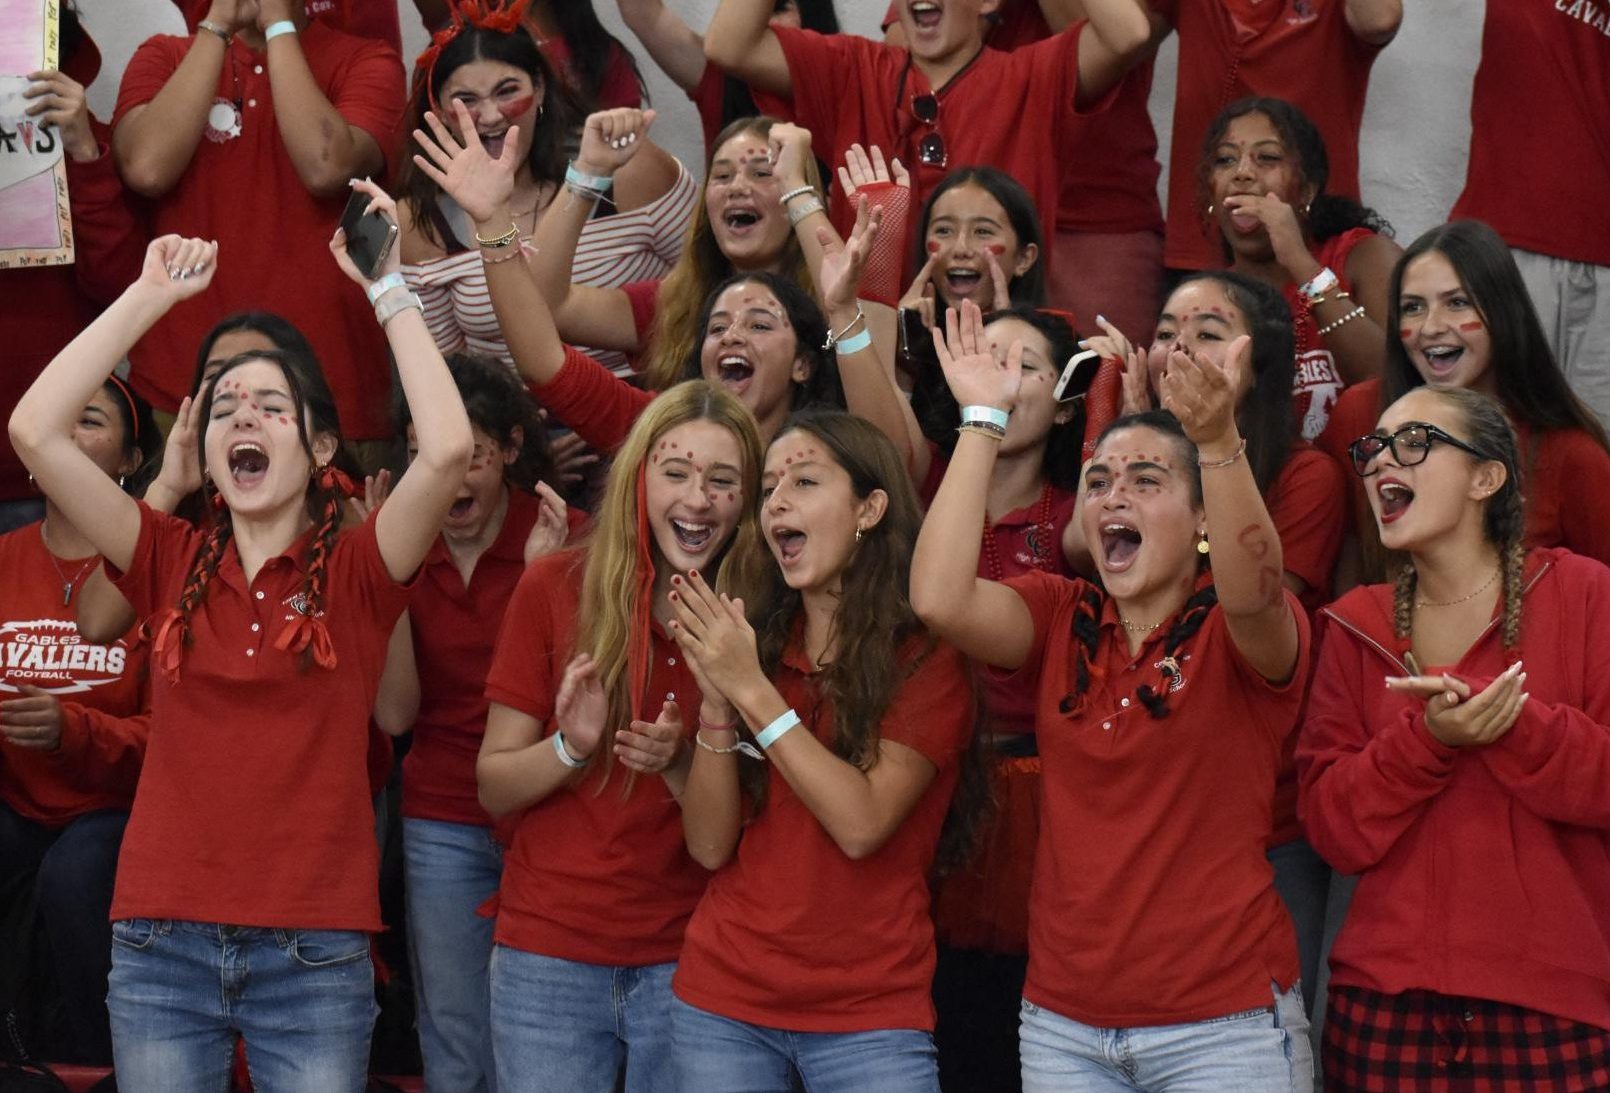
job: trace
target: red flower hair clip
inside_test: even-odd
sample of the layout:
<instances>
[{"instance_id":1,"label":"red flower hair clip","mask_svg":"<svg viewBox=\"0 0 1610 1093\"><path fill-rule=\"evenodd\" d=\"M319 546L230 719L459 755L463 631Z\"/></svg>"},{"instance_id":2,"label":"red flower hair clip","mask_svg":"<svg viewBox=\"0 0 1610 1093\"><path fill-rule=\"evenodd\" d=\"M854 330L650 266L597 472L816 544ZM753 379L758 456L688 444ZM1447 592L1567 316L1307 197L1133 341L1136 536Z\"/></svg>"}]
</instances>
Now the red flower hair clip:
<instances>
[{"instance_id":1,"label":"red flower hair clip","mask_svg":"<svg viewBox=\"0 0 1610 1093\"><path fill-rule=\"evenodd\" d=\"M510 34L520 27L531 0L511 0L501 3L496 0L449 0L449 18L446 24L436 31L427 47L415 61L415 98L422 84L426 91L431 110L439 116L441 112L431 88L435 66L441 52L468 26L503 34Z\"/></svg>"}]
</instances>

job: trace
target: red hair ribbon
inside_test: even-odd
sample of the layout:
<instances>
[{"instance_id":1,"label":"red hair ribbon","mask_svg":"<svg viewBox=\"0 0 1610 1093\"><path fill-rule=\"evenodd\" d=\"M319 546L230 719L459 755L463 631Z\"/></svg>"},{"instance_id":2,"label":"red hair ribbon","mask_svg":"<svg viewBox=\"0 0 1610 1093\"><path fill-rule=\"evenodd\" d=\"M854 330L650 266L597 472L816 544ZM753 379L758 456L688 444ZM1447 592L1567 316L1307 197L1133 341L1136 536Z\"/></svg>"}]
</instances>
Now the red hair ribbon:
<instances>
[{"instance_id":1,"label":"red hair ribbon","mask_svg":"<svg viewBox=\"0 0 1610 1093\"><path fill-rule=\"evenodd\" d=\"M157 669L173 684L178 684L183 653L183 624L181 611L171 606L161 613L151 641L152 653L152 665Z\"/></svg>"},{"instance_id":2,"label":"red hair ribbon","mask_svg":"<svg viewBox=\"0 0 1610 1093\"><path fill-rule=\"evenodd\" d=\"M655 572L651 543L652 532L648 522L646 492L646 463L639 467L635 489L636 502L637 544L636 588L632 606L631 635L628 653L628 676L632 709L636 714L648 687L651 641L652 600Z\"/></svg>"},{"instance_id":3,"label":"red hair ribbon","mask_svg":"<svg viewBox=\"0 0 1610 1093\"><path fill-rule=\"evenodd\" d=\"M353 479L331 463L318 470L315 483L322 489L327 491L334 490L347 499L361 496L362 492Z\"/></svg>"},{"instance_id":4,"label":"red hair ribbon","mask_svg":"<svg viewBox=\"0 0 1610 1093\"><path fill-rule=\"evenodd\" d=\"M1074 312L1062 309L1049 307L1039 307L1034 309L1040 314L1059 318L1066 322L1071 330L1077 333L1079 328Z\"/></svg>"},{"instance_id":5,"label":"red hair ribbon","mask_svg":"<svg viewBox=\"0 0 1610 1093\"><path fill-rule=\"evenodd\" d=\"M312 660L321 668L328 670L335 668L337 659L329 633L322 619L299 613L296 618L288 624L275 641L275 648L298 655L311 647Z\"/></svg>"},{"instance_id":6,"label":"red hair ribbon","mask_svg":"<svg viewBox=\"0 0 1610 1093\"><path fill-rule=\"evenodd\" d=\"M441 112L431 89L435 65L442 51L468 26L503 34L512 34L522 23L531 0L513 0L500 4L492 0L449 0L449 18L447 23L435 32L430 43L416 60L414 98L422 87L426 90L431 110L439 116Z\"/></svg>"}]
</instances>

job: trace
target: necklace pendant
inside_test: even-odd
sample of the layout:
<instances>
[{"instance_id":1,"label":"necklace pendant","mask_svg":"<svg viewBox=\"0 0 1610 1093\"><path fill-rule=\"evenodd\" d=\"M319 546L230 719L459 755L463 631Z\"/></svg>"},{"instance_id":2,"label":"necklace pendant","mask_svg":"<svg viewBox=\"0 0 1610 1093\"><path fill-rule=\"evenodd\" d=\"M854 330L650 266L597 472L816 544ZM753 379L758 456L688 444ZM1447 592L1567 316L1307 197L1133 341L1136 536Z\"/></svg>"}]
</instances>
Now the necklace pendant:
<instances>
[{"instance_id":1,"label":"necklace pendant","mask_svg":"<svg viewBox=\"0 0 1610 1093\"><path fill-rule=\"evenodd\" d=\"M73 589L73 583L69 581L63 583L63 606L69 606L71 597Z\"/></svg>"}]
</instances>

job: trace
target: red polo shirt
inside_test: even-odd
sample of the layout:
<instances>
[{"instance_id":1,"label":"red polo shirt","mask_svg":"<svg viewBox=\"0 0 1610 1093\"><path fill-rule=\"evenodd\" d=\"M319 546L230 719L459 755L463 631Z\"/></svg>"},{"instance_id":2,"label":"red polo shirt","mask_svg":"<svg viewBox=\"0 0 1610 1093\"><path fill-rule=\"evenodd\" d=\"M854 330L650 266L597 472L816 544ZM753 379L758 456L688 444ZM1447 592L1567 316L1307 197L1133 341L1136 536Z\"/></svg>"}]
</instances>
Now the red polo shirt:
<instances>
[{"instance_id":1,"label":"red polo shirt","mask_svg":"<svg viewBox=\"0 0 1610 1093\"><path fill-rule=\"evenodd\" d=\"M408 587L391 580L380 554L372 518L337 539L327 560L324 622L339 661L334 669L301 666L302 656L275 648L280 632L298 615L311 530L247 581L234 542L229 543L191 621L193 642L185 649L178 683L153 672L151 738L121 853L111 917L167 918L266 927L379 930L378 862L367 768L370 718L392 629L407 603ZM127 572L107 571L142 619L176 604L206 532L140 504L140 536Z\"/></svg>"},{"instance_id":2,"label":"red polo shirt","mask_svg":"<svg viewBox=\"0 0 1610 1093\"><path fill-rule=\"evenodd\" d=\"M520 814L505 859L494 939L500 944L556 958L605 966L639 966L676 961L684 930L709 876L686 852L679 807L660 778L640 775L626 794L627 770L611 763L607 785L592 771ZM534 717L546 730L573 646L585 553L568 551L535 560L520 580L506 612L486 686L487 699ZM665 700L677 701L688 737L696 728L701 699L698 688L676 645L656 623L651 636L649 689L638 705L639 718L656 719ZM608 726L601 747L608 747L614 731L625 726Z\"/></svg>"},{"instance_id":3,"label":"red polo shirt","mask_svg":"<svg viewBox=\"0 0 1610 1093\"><path fill-rule=\"evenodd\" d=\"M1078 40L1083 22L1045 41L1007 53L987 47L937 94L941 109L934 129L944 137L948 156L947 167L921 165L916 148L929 131L911 112L911 99L934 90L904 50L853 35L822 35L810 31L773 28L787 58L791 79L794 120L814 133L813 146L828 164L840 163L851 143L877 144L887 156L897 156L911 171L913 207L919 207L950 170L960 166L988 164L1007 172L1020 182L1041 209L1055 209L1068 166L1067 144L1077 138ZM837 188L832 197L832 219L844 231L853 221L853 210ZM1043 245L1048 259L1053 237L1047 235Z\"/></svg>"},{"instance_id":4,"label":"red polo shirt","mask_svg":"<svg viewBox=\"0 0 1610 1093\"><path fill-rule=\"evenodd\" d=\"M356 36L377 39L388 44L400 54L402 46L398 6L382 0L306 0L305 9L309 16L321 19L334 28ZM184 15L187 27L193 32L201 19L205 18L212 5L212 0L176 0Z\"/></svg>"},{"instance_id":5,"label":"red polo shirt","mask_svg":"<svg viewBox=\"0 0 1610 1093\"><path fill-rule=\"evenodd\" d=\"M475 766L485 729L488 706L484 688L494 652L493 642L509 601L525 570L524 545L541 509L537 498L510 488L504 523L493 543L478 558L467 587L444 541L439 537L423 565L408 604L421 701L403 767L401 814L405 817L486 826L492 822L478 801Z\"/></svg>"},{"instance_id":6,"label":"red polo shirt","mask_svg":"<svg viewBox=\"0 0 1610 1093\"><path fill-rule=\"evenodd\" d=\"M1197 187L1197 167L1202 157L1202 143L1213 118L1227 105L1247 96L1272 96L1293 102L1315 123L1325 143L1329 165L1327 192L1357 198L1359 133L1371 67L1380 49L1359 39L1346 24L1344 0L1153 0L1153 5L1173 23L1179 36L1179 58L1171 146L1164 261L1169 268L1193 270L1223 266L1222 250L1216 226L1204 227Z\"/></svg>"},{"instance_id":7,"label":"red polo shirt","mask_svg":"<svg viewBox=\"0 0 1610 1093\"><path fill-rule=\"evenodd\" d=\"M849 1032L896 1028L932 1030L934 1021L931 985L935 959L928 876L972 724L971 680L967 662L952 646L941 643L917 663L892 700L879 726L880 738L916 749L938 769L933 781L885 846L859 862L847 857L774 767L770 768L766 806L746 828L734 859L715 875L691 925L672 988L681 999L704 1010L749 1023L806 1032ZM823 696L796 634L772 680L820 742L831 747L834 730L832 706ZM927 640L918 637L903 652L907 662L921 655Z\"/></svg>"},{"instance_id":8,"label":"red polo shirt","mask_svg":"<svg viewBox=\"0 0 1610 1093\"><path fill-rule=\"evenodd\" d=\"M1472 126L1466 184L1449 218L1475 218L1487 222L1512 246L1577 262L1610 267L1610 217L1604 212L1604 196L1610 187L1610 15L1604 4L1585 0L1488 3L1470 110ZM1514 180L1533 176L1540 164L1547 165L1547 183L1516 201Z\"/></svg>"},{"instance_id":9,"label":"red polo shirt","mask_svg":"<svg viewBox=\"0 0 1610 1093\"><path fill-rule=\"evenodd\" d=\"M173 411L190 391L196 345L221 315L244 310L267 310L285 316L309 338L333 392L345 436L352 440L389 439L393 432L389 414L390 366L385 338L360 290L342 273L328 251L328 242L345 206L346 194L319 200L306 191L286 152L273 106L267 60L236 38L229 47L214 94L218 99L241 102L241 135L220 141L205 133L179 182L151 205L151 234L176 233L219 241L219 267L206 292L165 316L130 352L135 389L158 409ZM298 38L316 82L348 123L363 128L386 150L400 121L406 97L397 53L379 42L348 36L315 20ZM150 102L172 77L194 39L156 35L139 47L124 73L113 127L133 108Z\"/></svg>"},{"instance_id":10,"label":"red polo shirt","mask_svg":"<svg viewBox=\"0 0 1610 1093\"><path fill-rule=\"evenodd\" d=\"M1088 583L1031 572L1003 583L1021 596L1033 619L1034 643L1024 667L1009 678L1039 695L1038 743L1044 769L1041 832L1032 887L1026 999L1080 1022L1110 1028L1194 1022L1270 1005L1270 982L1287 989L1299 976L1294 932L1265 855L1282 744L1295 725L1309 665L1307 617L1288 592L1301 641L1293 680L1271 686L1248 665L1233 644L1222 608L1214 607L1197 633L1174 654L1181 670L1164 719L1152 719L1134 692L1140 683L1157 684L1167 621L1132 657L1112 599L1104 600L1099 645L1082 714L1062 715L1059 704L1074 688L1073 615Z\"/></svg>"},{"instance_id":11,"label":"red polo shirt","mask_svg":"<svg viewBox=\"0 0 1610 1093\"><path fill-rule=\"evenodd\" d=\"M97 557L56 560L44 546L39 522L0 536L0 701L22 697L22 685L43 689L60 699L63 724L60 748L49 753L0 742L0 799L21 816L48 827L59 827L80 815L103 809L127 809L132 800L148 733L145 648L124 637L104 646L83 641L78 634L75 604L63 604L63 584L72 582L74 597L97 563Z\"/></svg>"}]
</instances>

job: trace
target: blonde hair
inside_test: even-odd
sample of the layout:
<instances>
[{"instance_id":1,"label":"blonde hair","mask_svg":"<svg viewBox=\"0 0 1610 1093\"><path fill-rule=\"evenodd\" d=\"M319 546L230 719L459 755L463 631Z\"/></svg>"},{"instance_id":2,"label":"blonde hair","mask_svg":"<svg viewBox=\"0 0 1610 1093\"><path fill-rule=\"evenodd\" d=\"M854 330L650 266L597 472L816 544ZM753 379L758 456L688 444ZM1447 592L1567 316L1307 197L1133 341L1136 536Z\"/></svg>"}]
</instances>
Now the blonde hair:
<instances>
[{"instance_id":1,"label":"blonde hair","mask_svg":"<svg viewBox=\"0 0 1610 1093\"><path fill-rule=\"evenodd\" d=\"M736 270L720 249L710 223L707 202L701 192L680 258L661 284L656 317L648 335L643 372L649 389L665 390L677 383L704 337L699 322L705 298ZM712 163L719 150L733 138L750 133L765 141L777 119L762 116L739 119L726 127L711 144L705 164L706 188ZM780 263L780 272L814 297L814 286L798 238L791 230ZM823 188L814 156L806 164L806 178L820 195Z\"/></svg>"},{"instance_id":2,"label":"blonde hair","mask_svg":"<svg viewBox=\"0 0 1610 1093\"><path fill-rule=\"evenodd\" d=\"M640 514L639 490L651 450L666 432L691 421L708 421L727 429L737 441L742 455L743 508L732 541L718 554L716 587L724 589L739 575L733 570L759 564L762 554L757 519L763 453L754 417L732 394L700 379L678 384L648 404L616 454L588 542L583 569L575 652L589 654L595 662L607 701L607 728L624 728L635 717L652 720L655 712L638 708L645 696L634 692L633 655L646 665L649 617L654 576L652 532ZM603 745L594 754L602 756L604 774L599 789L608 781L613 748ZM629 773L622 793L629 793L634 779Z\"/></svg>"}]
</instances>

